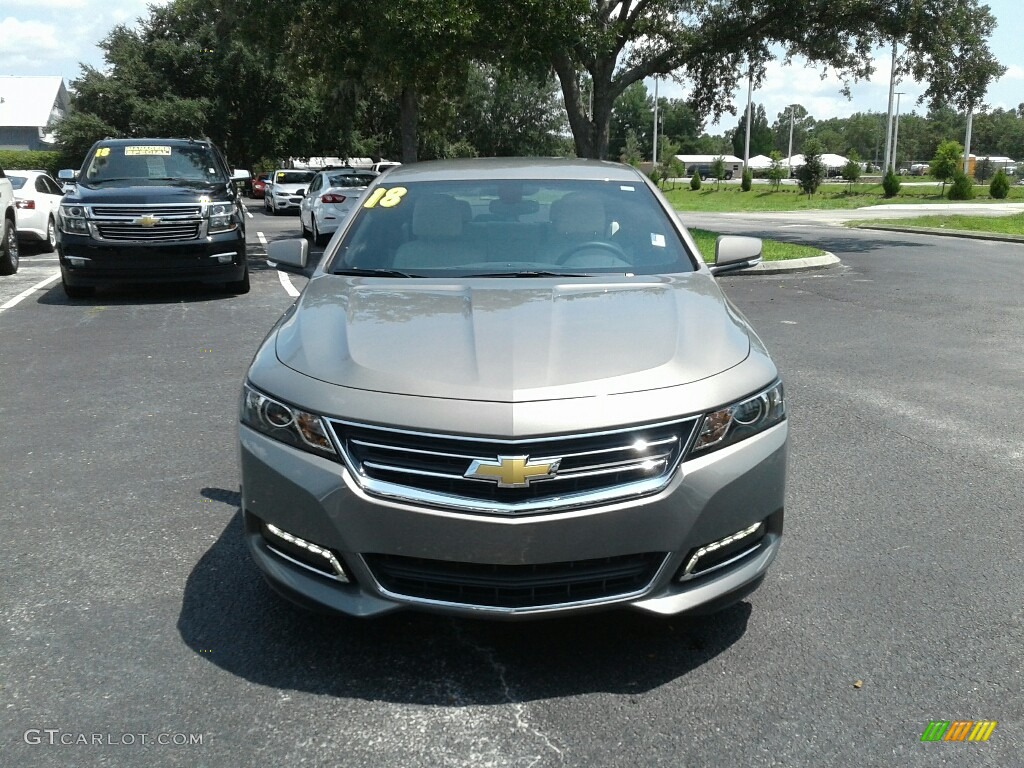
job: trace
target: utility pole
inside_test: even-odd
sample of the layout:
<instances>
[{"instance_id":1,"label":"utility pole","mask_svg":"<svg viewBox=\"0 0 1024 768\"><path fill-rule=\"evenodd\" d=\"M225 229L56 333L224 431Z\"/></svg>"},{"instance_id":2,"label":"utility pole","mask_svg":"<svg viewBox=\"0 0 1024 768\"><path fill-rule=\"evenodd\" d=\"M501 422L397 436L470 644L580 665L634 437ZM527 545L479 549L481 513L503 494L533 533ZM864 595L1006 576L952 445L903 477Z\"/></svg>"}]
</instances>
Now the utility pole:
<instances>
[{"instance_id":1,"label":"utility pole","mask_svg":"<svg viewBox=\"0 0 1024 768\"><path fill-rule=\"evenodd\" d=\"M906 92L896 92L897 102L895 117L894 129L892 141L892 153L891 158L892 170L895 172L897 164L896 154L897 154L899 120L900 106L900 97Z\"/></svg>"},{"instance_id":2,"label":"utility pole","mask_svg":"<svg viewBox=\"0 0 1024 768\"><path fill-rule=\"evenodd\" d=\"M973 117L973 105L971 105L968 110L967 124L966 131L963 164L963 171L965 175L969 175L969 165L970 151Z\"/></svg>"},{"instance_id":3,"label":"utility pole","mask_svg":"<svg viewBox=\"0 0 1024 768\"><path fill-rule=\"evenodd\" d=\"M655 166L659 164L658 145L658 94L659 78L655 77L654 84L654 104L653 115L654 119L653 138L652 160Z\"/></svg>"},{"instance_id":4,"label":"utility pole","mask_svg":"<svg viewBox=\"0 0 1024 768\"><path fill-rule=\"evenodd\" d=\"M897 56L897 44L894 37L893 42L891 72L888 105L888 116L886 132L886 142L884 158L884 167L886 171L890 168L891 160L891 140L893 128L893 103L895 91Z\"/></svg>"},{"instance_id":5,"label":"utility pole","mask_svg":"<svg viewBox=\"0 0 1024 768\"><path fill-rule=\"evenodd\" d=\"M794 109L796 105L792 104L790 106L790 120L789 147L787 160L788 170L788 177L792 178L792 165L793 143L794 117Z\"/></svg>"},{"instance_id":6,"label":"utility pole","mask_svg":"<svg viewBox=\"0 0 1024 768\"><path fill-rule=\"evenodd\" d=\"M753 85L752 62L748 62L748 97L746 113L746 124L744 152L744 173L749 169L750 143L751 134L752 92Z\"/></svg>"}]
</instances>

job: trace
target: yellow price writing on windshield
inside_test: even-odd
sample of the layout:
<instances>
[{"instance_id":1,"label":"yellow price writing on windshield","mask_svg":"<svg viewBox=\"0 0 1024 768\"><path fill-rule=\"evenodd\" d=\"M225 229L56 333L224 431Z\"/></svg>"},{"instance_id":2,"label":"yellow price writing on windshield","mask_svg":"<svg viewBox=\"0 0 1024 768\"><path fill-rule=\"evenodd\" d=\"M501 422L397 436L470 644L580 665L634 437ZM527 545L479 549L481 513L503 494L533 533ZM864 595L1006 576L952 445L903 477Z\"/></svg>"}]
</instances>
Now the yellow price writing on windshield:
<instances>
[{"instance_id":1,"label":"yellow price writing on windshield","mask_svg":"<svg viewBox=\"0 0 1024 768\"><path fill-rule=\"evenodd\" d=\"M363 208L372 208L378 206L388 208L397 206L407 192L407 189L403 187L395 187L391 188L379 188L375 190L363 204Z\"/></svg>"}]
</instances>

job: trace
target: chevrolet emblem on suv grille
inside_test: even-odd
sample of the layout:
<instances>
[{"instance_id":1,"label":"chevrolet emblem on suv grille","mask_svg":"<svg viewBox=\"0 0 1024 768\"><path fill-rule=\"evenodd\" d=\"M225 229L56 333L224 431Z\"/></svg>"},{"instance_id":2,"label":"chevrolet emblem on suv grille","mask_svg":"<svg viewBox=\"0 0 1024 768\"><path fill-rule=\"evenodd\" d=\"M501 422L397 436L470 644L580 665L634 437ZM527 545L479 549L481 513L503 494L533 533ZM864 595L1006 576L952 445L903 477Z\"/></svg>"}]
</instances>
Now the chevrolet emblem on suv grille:
<instances>
[{"instance_id":1,"label":"chevrolet emblem on suv grille","mask_svg":"<svg viewBox=\"0 0 1024 768\"><path fill-rule=\"evenodd\" d=\"M161 222L161 218L149 215L144 215L144 216L137 218L134 223L143 227L150 228L155 226Z\"/></svg>"},{"instance_id":2,"label":"chevrolet emblem on suv grille","mask_svg":"<svg viewBox=\"0 0 1024 768\"><path fill-rule=\"evenodd\" d=\"M474 460L465 474L465 478L495 482L500 488L527 488L532 480L544 480L554 478L562 459L530 461L528 456L499 456L496 461L488 460Z\"/></svg>"}]
</instances>

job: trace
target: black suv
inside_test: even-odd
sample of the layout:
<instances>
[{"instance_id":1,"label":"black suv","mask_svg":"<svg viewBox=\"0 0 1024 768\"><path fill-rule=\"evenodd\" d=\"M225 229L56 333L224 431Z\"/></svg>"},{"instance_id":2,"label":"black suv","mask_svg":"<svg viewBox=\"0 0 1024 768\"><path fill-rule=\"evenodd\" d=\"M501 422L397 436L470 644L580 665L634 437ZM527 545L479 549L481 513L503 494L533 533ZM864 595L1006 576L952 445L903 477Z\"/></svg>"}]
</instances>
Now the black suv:
<instances>
[{"instance_id":1,"label":"black suv","mask_svg":"<svg viewBox=\"0 0 1024 768\"><path fill-rule=\"evenodd\" d=\"M247 293L250 287L245 248L244 213L228 166L219 150L210 141L190 139L103 139L92 146L76 179L76 188L64 196L59 211L57 243L64 289L69 297L89 296L97 285L116 283L195 281L222 284L229 293ZM71 170L60 172L61 180L76 178Z\"/></svg>"}]
</instances>

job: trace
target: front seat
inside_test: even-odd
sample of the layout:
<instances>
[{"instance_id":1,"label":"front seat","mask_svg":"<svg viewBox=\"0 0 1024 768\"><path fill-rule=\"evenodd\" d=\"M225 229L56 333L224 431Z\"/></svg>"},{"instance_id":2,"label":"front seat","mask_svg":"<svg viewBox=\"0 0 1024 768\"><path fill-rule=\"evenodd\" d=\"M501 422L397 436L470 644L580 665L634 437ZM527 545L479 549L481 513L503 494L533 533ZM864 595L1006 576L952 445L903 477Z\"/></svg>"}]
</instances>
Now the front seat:
<instances>
[{"instance_id":1,"label":"front seat","mask_svg":"<svg viewBox=\"0 0 1024 768\"><path fill-rule=\"evenodd\" d=\"M465 207L461 201L444 194L431 194L418 199L413 210L411 228L414 239L399 246L394 257L394 269L414 271L418 269L453 268L481 261L480 251L465 242L464 228L465 218Z\"/></svg>"}]
</instances>

